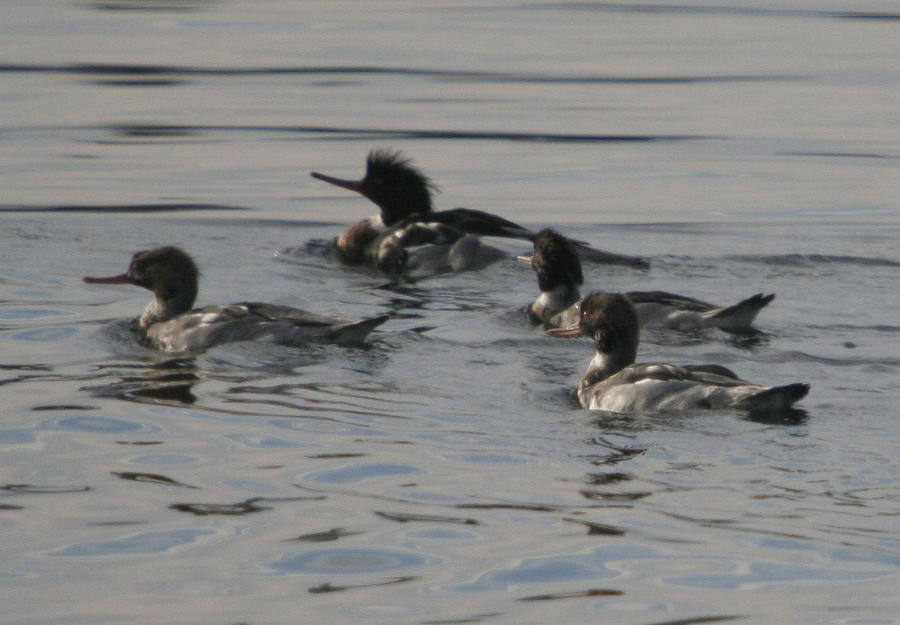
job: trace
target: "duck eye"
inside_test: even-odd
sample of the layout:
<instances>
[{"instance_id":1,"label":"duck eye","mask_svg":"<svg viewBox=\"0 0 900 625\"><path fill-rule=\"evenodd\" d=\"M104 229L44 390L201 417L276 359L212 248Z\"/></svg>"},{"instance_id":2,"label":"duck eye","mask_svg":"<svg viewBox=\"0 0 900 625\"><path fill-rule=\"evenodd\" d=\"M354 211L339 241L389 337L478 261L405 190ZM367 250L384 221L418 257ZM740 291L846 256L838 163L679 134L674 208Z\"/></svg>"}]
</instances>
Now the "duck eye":
<instances>
[{"instance_id":1,"label":"duck eye","mask_svg":"<svg viewBox=\"0 0 900 625\"><path fill-rule=\"evenodd\" d=\"M139 261L134 263L132 267L132 272L135 274L141 275L145 273L147 268L147 263L143 261Z\"/></svg>"}]
</instances>

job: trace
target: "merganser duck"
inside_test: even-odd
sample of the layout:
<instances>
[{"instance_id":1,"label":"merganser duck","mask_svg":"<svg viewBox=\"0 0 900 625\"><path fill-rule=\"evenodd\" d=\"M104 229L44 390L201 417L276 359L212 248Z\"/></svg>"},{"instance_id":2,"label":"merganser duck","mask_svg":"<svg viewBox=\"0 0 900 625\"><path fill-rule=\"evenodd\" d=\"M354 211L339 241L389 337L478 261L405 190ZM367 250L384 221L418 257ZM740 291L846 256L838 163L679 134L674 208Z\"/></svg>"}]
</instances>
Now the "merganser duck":
<instances>
[{"instance_id":1,"label":"merganser duck","mask_svg":"<svg viewBox=\"0 0 900 625\"><path fill-rule=\"evenodd\" d=\"M84 282L94 284L132 284L151 290L155 297L139 317L137 325L143 344L167 352L196 352L229 342L255 340L294 346L302 346L312 342L330 342L346 345L360 343L376 327L389 319L386 315L354 322L319 315L288 306L247 302L191 309L197 296L199 271L191 257L179 248L168 246L135 253L125 274L107 277L85 277Z\"/></svg>"},{"instance_id":2,"label":"merganser duck","mask_svg":"<svg viewBox=\"0 0 900 625\"><path fill-rule=\"evenodd\" d=\"M379 207L380 214L359 221L349 227L337 238L336 244L340 258L351 264L363 263L378 258L377 242L384 231L412 227L417 231L416 239L421 241L429 230L434 231L432 239L446 238L448 228L456 234L451 243L467 235L506 237L534 240L536 233L505 218L479 210L463 208L433 211L432 194L440 189L426 175L399 152L388 150L373 150L367 156L365 176L359 180L348 180L336 178L317 172L310 173L315 178L363 195ZM649 266L644 259L601 251L576 241L580 253L596 262L627 265L642 268Z\"/></svg>"},{"instance_id":3,"label":"merganser duck","mask_svg":"<svg viewBox=\"0 0 900 625\"><path fill-rule=\"evenodd\" d=\"M504 256L500 251L488 246L482 246L479 238L443 224L411 222L383 231L367 248L368 263L387 274L411 276L463 271L474 267L478 264L487 264Z\"/></svg>"},{"instance_id":4,"label":"merganser duck","mask_svg":"<svg viewBox=\"0 0 900 625\"><path fill-rule=\"evenodd\" d=\"M617 293L594 293L582 299L580 319L577 325L564 329L549 329L548 333L557 336L590 336L595 342L597 350L578 386L577 393L580 403L584 408L623 413L666 410L688 411L698 409L734 409L755 412L784 412L809 392L809 384L797 383L774 387L761 386L744 381L728 368L716 364L682 366L664 363L634 364L639 340L639 325L636 311L629 298Z\"/></svg>"},{"instance_id":5,"label":"merganser duck","mask_svg":"<svg viewBox=\"0 0 900 625\"><path fill-rule=\"evenodd\" d=\"M568 327L577 324L580 314L580 289L584 282L580 260L570 240L552 229L544 229L535 238L532 256L519 256L518 260L531 266L536 273L541 293L528 309L534 323L543 324L545 328ZM756 330L750 326L761 309L774 299L774 294L756 294L733 305L722 307L689 297L662 291L631 291L624 293L636 308L640 326L658 326L684 331L689 331L715 327L732 333L748 333Z\"/></svg>"}]
</instances>

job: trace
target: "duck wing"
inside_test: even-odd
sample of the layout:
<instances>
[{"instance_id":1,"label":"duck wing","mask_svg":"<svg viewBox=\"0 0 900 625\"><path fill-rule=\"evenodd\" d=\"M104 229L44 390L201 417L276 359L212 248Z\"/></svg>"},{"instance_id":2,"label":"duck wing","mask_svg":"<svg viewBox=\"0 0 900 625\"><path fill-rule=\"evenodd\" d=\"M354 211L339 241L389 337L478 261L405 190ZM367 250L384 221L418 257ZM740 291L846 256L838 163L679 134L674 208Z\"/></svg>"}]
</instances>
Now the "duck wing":
<instances>
[{"instance_id":1,"label":"duck wing","mask_svg":"<svg viewBox=\"0 0 900 625\"><path fill-rule=\"evenodd\" d=\"M275 324L290 324L295 332L284 336L279 342L287 344L300 344L312 341L325 340L343 345L360 345L369 333L389 319L391 315L381 315L360 320L349 320L321 315L292 307L265 303L243 303L238 305L247 308L248 313Z\"/></svg>"},{"instance_id":2,"label":"duck wing","mask_svg":"<svg viewBox=\"0 0 900 625\"><path fill-rule=\"evenodd\" d=\"M723 366L712 364L690 365L684 366L665 363L646 363L630 365L605 380L609 385L628 384L636 384L647 380L664 381L681 381L718 386L737 386L748 385L746 381L742 380L731 370Z\"/></svg>"},{"instance_id":3,"label":"duck wing","mask_svg":"<svg viewBox=\"0 0 900 625\"><path fill-rule=\"evenodd\" d=\"M700 365L687 365L683 367L696 376L699 376L703 374L711 374L720 377L731 378L742 383L746 383L738 377L736 373L726 367L715 364L702 364Z\"/></svg>"},{"instance_id":4,"label":"duck wing","mask_svg":"<svg viewBox=\"0 0 900 625\"><path fill-rule=\"evenodd\" d=\"M461 208L455 208L447 210L430 213L421 217L424 221L436 222L451 226L466 233L488 236L519 238L533 241L536 236L535 232L497 215L475 209Z\"/></svg>"},{"instance_id":5,"label":"duck wing","mask_svg":"<svg viewBox=\"0 0 900 625\"><path fill-rule=\"evenodd\" d=\"M663 291L630 291L625 294L635 305L642 304L657 304L676 308L680 310L691 311L701 313L718 309L716 305L697 299L681 295Z\"/></svg>"},{"instance_id":6,"label":"duck wing","mask_svg":"<svg viewBox=\"0 0 900 625\"><path fill-rule=\"evenodd\" d=\"M468 234L525 239L533 242L537 236L536 232L497 215L476 209L455 208L451 209L414 216L413 219L433 223L440 223L454 228ZM594 248L584 241L572 240L581 259L597 263L623 265L646 270L650 264L644 258L618 254Z\"/></svg>"},{"instance_id":7,"label":"duck wing","mask_svg":"<svg viewBox=\"0 0 900 625\"><path fill-rule=\"evenodd\" d=\"M298 325L311 326L330 326L345 321L327 316L309 312L304 310L288 306L267 303L249 302L243 302L223 307L219 306L232 314L234 319L243 316L250 316L269 321L288 321Z\"/></svg>"},{"instance_id":8,"label":"duck wing","mask_svg":"<svg viewBox=\"0 0 900 625\"><path fill-rule=\"evenodd\" d=\"M155 324L146 331L145 342L151 346L164 351L202 351L220 344L240 341L257 340L295 346L303 346L315 342L330 342L346 345L360 344L371 331L389 319L388 314L357 321L345 320L313 313L292 307L266 303L242 302L228 305L199 308L167 321Z\"/></svg>"}]
</instances>

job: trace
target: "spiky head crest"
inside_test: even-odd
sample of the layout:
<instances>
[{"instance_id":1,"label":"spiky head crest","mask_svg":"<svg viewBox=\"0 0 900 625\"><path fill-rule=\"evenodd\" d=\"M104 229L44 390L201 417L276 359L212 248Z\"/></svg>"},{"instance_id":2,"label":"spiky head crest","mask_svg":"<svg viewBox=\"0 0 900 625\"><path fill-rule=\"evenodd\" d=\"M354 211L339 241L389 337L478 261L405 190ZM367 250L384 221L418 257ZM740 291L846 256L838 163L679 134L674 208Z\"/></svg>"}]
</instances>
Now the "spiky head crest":
<instances>
[{"instance_id":1,"label":"spiky head crest","mask_svg":"<svg viewBox=\"0 0 900 625\"><path fill-rule=\"evenodd\" d=\"M531 264L536 273L541 291L548 291L559 286L568 286L579 288L584 282L581 264L577 251L569 239L552 229L547 228L540 231L534 239L534 251Z\"/></svg>"},{"instance_id":2,"label":"spiky head crest","mask_svg":"<svg viewBox=\"0 0 900 625\"><path fill-rule=\"evenodd\" d=\"M415 214L426 214L432 211L431 195L440 189L420 169L416 167L401 152L387 149L378 149L368 153L365 178L361 181L361 193L380 207L384 223L389 226L405 218Z\"/></svg>"}]
</instances>

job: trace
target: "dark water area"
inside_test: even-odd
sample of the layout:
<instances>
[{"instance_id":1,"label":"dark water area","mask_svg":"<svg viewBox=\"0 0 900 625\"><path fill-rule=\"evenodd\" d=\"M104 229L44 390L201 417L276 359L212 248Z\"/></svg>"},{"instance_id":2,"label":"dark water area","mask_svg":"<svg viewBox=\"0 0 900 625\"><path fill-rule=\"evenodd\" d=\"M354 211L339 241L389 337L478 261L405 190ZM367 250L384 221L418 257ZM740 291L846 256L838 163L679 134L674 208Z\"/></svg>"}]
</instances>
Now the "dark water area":
<instances>
[{"instance_id":1,"label":"dark water area","mask_svg":"<svg viewBox=\"0 0 900 625\"><path fill-rule=\"evenodd\" d=\"M900 431L896 399L900 391L900 256L897 7L887 2L686 3L382 3L377 13L350 2L121 1L55 2L1 8L0 221L0 499L2 623L21 625L131 623L606 623L628 625L707 623L900 624ZM606 250L647 257L649 270L586 264L586 290L668 290L727 305L760 291L777 293L757 319L758 334L643 332L638 360L720 364L761 383L807 382L813 388L794 413L769 417L717 412L624 415L581 410L572 393L592 353L589 341L548 338L529 324L522 309L538 292L532 271L514 260L528 245L492 239L502 259L482 270L400 282L335 261L328 244L344 225L374 212L372 204L308 177L312 170L348 177L362 175L365 154L375 146L402 149L442 187L437 206L486 209L535 228L551 225ZM189 249L202 270L199 304L261 300L350 317L391 314L364 347L231 344L195 356L156 353L137 344L130 324L149 299L138 287L86 285L81 277L122 272L134 251L170 243Z\"/></svg>"}]
</instances>

